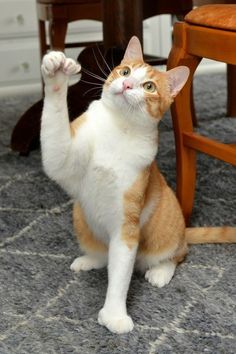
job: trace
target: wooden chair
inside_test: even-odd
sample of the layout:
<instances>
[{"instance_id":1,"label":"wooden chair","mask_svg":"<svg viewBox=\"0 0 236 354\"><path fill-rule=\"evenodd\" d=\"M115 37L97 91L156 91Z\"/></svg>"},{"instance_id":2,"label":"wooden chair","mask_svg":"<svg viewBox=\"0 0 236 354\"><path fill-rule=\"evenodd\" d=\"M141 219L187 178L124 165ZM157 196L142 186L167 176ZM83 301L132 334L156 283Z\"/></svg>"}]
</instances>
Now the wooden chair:
<instances>
[{"instance_id":1,"label":"wooden chair","mask_svg":"<svg viewBox=\"0 0 236 354\"><path fill-rule=\"evenodd\" d=\"M236 65L236 5L205 5L192 10L185 18L185 22L175 24L173 38L173 46L169 56L167 65L169 69L179 65L185 65L189 67L190 71L190 77L187 83L175 100L172 106L172 114L176 143L177 173L177 195L183 210L187 222L191 214L193 205L195 188L196 170L196 151L202 152L236 166L236 144L229 145L210 139L198 134L194 131L192 121L191 98L191 87L194 73L202 58L208 58L227 63L232 65Z\"/></svg>"},{"instance_id":2,"label":"wooden chair","mask_svg":"<svg viewBox=\"0 0 236 354\"><path fill-rule=\"evenodd\" d=\"M228 91L227 100L227 116L232 117L236 117L236 102L235 98L236 86L236 67L235 65L227 64L227 93ZM228 0L193 0L193 5L196 6L200 6L210 4L236 4L236 1Z\"/></svg>"}]
</instances>

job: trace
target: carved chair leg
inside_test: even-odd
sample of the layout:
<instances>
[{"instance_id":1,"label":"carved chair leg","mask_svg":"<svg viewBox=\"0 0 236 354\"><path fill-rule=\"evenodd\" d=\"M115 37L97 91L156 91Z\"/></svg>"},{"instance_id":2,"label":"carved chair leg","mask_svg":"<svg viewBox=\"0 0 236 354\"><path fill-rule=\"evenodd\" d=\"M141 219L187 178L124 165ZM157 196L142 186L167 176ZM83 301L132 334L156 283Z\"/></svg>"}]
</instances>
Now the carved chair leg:
<instances>
[{"instance_id":1,"label":"carved chair leg","mask_svg":"<svg viewBox=\"0 0 236 354\"><path fill-rule=\"evenodd\" d=\"M49 21L49 31L50 47L51 49L64 51L65 45L65 41L67 29L68 24L66 20L62 19L63 20L57 20L53 19L55 20Z\"/></svg>"},{"instance_id":2,"label":"carved chair leg","mask_svg":"<svg viewBox=\"0 0 236 354\"><path fill-rule=\"evenodd\" d=\"M189 67L190 71L190 77L185 86L176 98L171 108L175 136L176 150L176 158L177 180L176 193L185 217L186 223L188 223L192 212L195 191L196 171L196 151L185 146L184 141L184 132L193 132L193 117L192 115L193 111L191 102L193 98L192 93L192 82L194 73L197 67L200 62L201 58L187 54L184 46L186 39L185 27L184 24L176 24L174 31L174 43L167 64L168 70L179 65L185 65Z\"/></svg>"},{"instance_id":3,"label":"carved chair leg","mask_svg":"<svg viewBox=\"0 0 236 354\"><path fill-rule=\"evenodd\" d=\"M45 21L38 20L39 38L40 52L40 56L41 60L44 54L45 54L47 50L46 33L45 25Z\"/></svg>"}]
</instances>

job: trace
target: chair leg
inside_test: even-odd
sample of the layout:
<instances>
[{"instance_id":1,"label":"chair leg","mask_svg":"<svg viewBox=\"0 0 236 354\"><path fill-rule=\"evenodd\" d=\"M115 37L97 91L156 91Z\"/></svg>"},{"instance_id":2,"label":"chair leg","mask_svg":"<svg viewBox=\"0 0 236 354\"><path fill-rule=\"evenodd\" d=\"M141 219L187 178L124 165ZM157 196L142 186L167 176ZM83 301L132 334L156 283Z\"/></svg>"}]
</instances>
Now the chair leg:
<instances>
[{"instance_id":1,"label":"chair leg","mask_svg":"<svg viewBox=\"0 0 236 354\"><path fill-rule=\"evenodd\" d=\"M40 100L26 111L21 117L14 128L11 138L11 148L15 151L17 151L26 156L33 148L38 147L39 143L40 122L42 109L44 101ZM60 50L64 51L65 45L65 39L67 27L67 22L60 20L61 21L55 20L57 21L51 21L49 25L49 31L50 45L51 49ZM39 22L40 44L41 55L45 54L46 50L46 40L45 25Z\"/></svg>"},{"instance_id":2,"label":"chair leg","mask_svg":"<svg viewBox=\"0 0 236 354\"><path fill-rule=\"evenodd\" d=\"M68 24L66 20L62 19L58 20L53 20L49 21L49 31L50 47L51 49L64 51L65 47L65 41L67 29Z\"/></svg>"},{"instance_id":3,"label":"chair leg","mask_svg":"<svg viewBox=\"0 0 236 354\"><path fill-rule=\"evenodd\" d=\"M236 65L232 65L228 64L227 67L227 91L228 95L227 102L227 116L232 117L236 117L236 102L235 98L236 92Z\"/></svg>"},{"instance_id":4,"label":"chair leg","mask_svg":"<svg viewBox=\"0 0 236 354\"><path fill-rule=\"evenodd\" d=\"M200 58L188 55L184 47L186 39L185 25L181 23L175 24L174 33L174 41L171 52L168 59L167 67L170 69L179 65L185 65L189 67L190 71L190 77L185 86L175 99L175 100L171 108L175 137L176 151L176 161L177 177L176 194L182 208L186 222L188 224L192 211L195 191L196 171L196 151L184 145L183 132L193 132L193 126L192 107L191 103L192 97L192 83L193 75L201 59Z\"/></svg>"},{"instance_id":5,"label":"chair leg","mask_svg":"<svg viewBox=\"0 0 236 354\"><path fill-rule=\"evenodd\" d=\"M191 106L192 122L194 127L198 127L198 122L195 109L194 98L194 89L193 84L192 82L191 89Z\"/></svg>"},{"instance_id":6,"label":"chair leg","mask_svg":"<svg viewBox=\"0 0 236 354\"><path fill-rule=\"evenodd\" d=\"M40 53L41 60L44 55L45 53L46 55L47 47L46 38L45 21L38 20L39 37Z\"/></svg>"},{"instance_id":7,"label":"chair leg","mask_svg":"<svg viewBox=\"0 0 236 354\"><path fill-rule=\"evenodd\" d=\"M40 52L40 56L41 62L43 57L46 54L47 50L46 32L45 25L45 21L38 20L39 39ZM43 98L44 90L44 83L42 78L41 76L42 90L42 96Z\"/></svg>"},{"instance_id":8,"label":"chair leg","mask_svg":"<svg viewBox=\"0 0 236 354\"><path fill-rule=\"evenodd\" d=\"M180 138L176 137L176 163L177 167L176 169L177 173L176 188L176 193L184 215L186 223L188 226L192 212L194 201L195 192L196 174L196 151L185 147L183 143L180 140Z\"/></svg>"}]
</instances>

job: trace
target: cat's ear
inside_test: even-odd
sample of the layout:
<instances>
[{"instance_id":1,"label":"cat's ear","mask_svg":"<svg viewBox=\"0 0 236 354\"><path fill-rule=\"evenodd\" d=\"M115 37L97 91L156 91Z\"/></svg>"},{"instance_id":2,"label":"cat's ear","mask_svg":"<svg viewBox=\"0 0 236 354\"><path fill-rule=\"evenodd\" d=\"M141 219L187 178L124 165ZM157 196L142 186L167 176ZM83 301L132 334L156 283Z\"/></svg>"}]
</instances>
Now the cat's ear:
<instances>
[{"instance_id":1,"label":"cat's ear","mask_svg":"<svg viewBox=\"0 0 236 354\"><path fill-rule=\"evenodd\" d=\"M179 66L166 72L166 74L168 81L170 89L170 93L172 98L175 98L180 91L186 83L189 76L190 71L188 67L184 66Z\"/></svg>"},{"instance_id":2,"label":"cat's ear","mask_svg":"<svg viewBox=\"0 0 236 354\"><path fill-rule=\"evenodd\" d=\"M126 49L123 59L121 63L125 61L135 60L143 61L143 56L141 44L139 40L136 36L133 36L130 40Z\"/></svg>"}]
</instances>

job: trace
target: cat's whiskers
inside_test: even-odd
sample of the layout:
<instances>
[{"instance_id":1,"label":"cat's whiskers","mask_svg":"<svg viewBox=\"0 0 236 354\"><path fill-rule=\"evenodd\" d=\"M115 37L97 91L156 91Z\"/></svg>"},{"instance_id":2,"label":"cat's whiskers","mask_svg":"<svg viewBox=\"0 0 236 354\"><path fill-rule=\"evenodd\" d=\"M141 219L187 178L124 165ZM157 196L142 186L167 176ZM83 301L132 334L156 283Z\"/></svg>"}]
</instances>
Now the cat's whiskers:
<instances>
[{"instance_id":1,"label":"cat's whiskers","mask_svg":"<svg viewBox=\"0 0 236 354\"><path fill-rule=\"evenodd\" d=\"M140 102L137 102L139 108L143 115L146 115L146 113L142 106L141 106Z\"/></svg>"},{"instance_id":2,"label":"cat's whiskers","mask_svg":"<svg viewBox=\"0 0 236 354\"><path fill-rule=\"evenodd\" d=\"M129 115L133 114L134 110L134 106L130 104L128 106L128 114L131 114Z\"/></svg>"},{"instance_id":3,"label":"cat's whiskers","mask_svg":"<svg viewBox=\"0 0 236 354\"><path fill-rule=\"evenodd\" d=\"M90 84L94 86L103 87L103 84L98 83L94 82L92 82L85 80L81 79L80 81L85 83Z\"/></svg>"},{"instance_id":4,"label":"cat's whiskers","mask_svg":"<svg viewBox=\"0 0 236 354\"><path fill-rule=\"evenodd\" d=\"M94 90L97 90L97 94L98 93L102 91L102 84L100 88L98 87L93 87L87 90L83 95L84 96L88 93ZM93 97L92 95L91 97Z\"/></svg>"},{"instance_id":5,"label":"cat's whiskers","mask_svg":"<svg viewBox=\"0 0 236 354\"><path fill-rule=\"evenodd\" d=\"M141 105L141 104L137 97L135 95L134 97L135 101L138 107L144 116L145 114L146 116L146 113Z\"/></svg>"},{"instance_id":6,"label":"cat's whiskers","mask_svg":"<svg viewBox=\"0 0 236 354\"><path fill-rule=\"evenodd\" d=\"M113 48L112 49L111 59L112 61L112 68L116 67L115 66L114 61Z\"/></svg>"},{"instance_id":7,"label":"cat's whiskers","mask_svg":"<svg viewBox=\"0 0 236 354\"><path fill-rule=\"evenodd\" d=\"M102 72L105 77L107 77L107 74L102 67L99 62L95 54L94 48L92 48L93 54L98 67L99 67L100 71ZM101 56L101 52L99 50L99 52ZM102 59L104 59L103 56Z\"/></svg>"},{"instance_id":8,"label":"cat's whiskers","mask_svg":"<svg viewBox=\"0 0 236 354\"><path fill-rule=\"evenodd\" d=\"M100 81L104 82L107 80L102 77L84 68L82 68L82 71L86 74Z\"/></svg>"},{"instance_id":9,"label":"cat's whiskers","mask_svg":"<svg viewBox=\"0 0 236 354\"><path fill-rule=\"evenodd\" d=\"M102 53L98 45L97 44L97 48L100 55L103 60L109 71L109 74L112 70L105 59L105 58ZM112 56L112 60L113 62L113 58ZM113 64L114 66L114 63Z\"/></svg>"}]
</instances>

